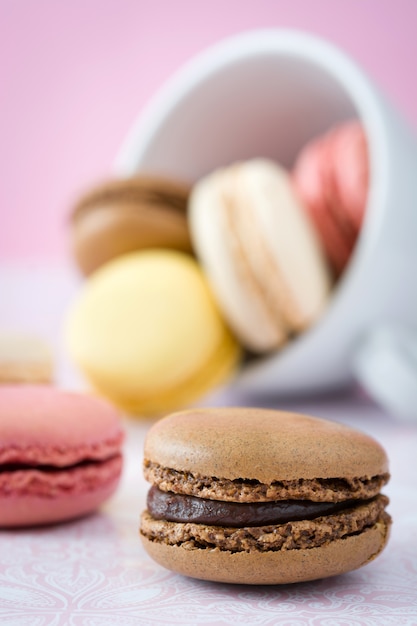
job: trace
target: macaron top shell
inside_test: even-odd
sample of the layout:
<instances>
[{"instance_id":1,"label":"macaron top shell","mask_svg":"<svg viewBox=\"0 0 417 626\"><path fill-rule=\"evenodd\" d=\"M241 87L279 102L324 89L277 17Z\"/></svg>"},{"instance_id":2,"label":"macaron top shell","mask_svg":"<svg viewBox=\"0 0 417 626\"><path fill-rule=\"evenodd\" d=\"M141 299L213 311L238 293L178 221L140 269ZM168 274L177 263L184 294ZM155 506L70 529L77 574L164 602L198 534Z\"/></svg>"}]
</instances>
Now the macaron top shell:
<instances>
[{"instance_id":1,"label":"macaron top shell","mask_svg":"<svg viewBox=\"0 0 417 626\"><path fill-rule=\"evenodd\" d=\"M87 191L79 200L72 213L72 220L76 220L90 210L95 210L98 206L116 203L121 200L126 203L134 203L140 201L145 201L155 204L167 203L173 208L178 208L181 212L185 210L190 189L189 185L180 181L152 176L141 175L137 177L117 179L104 182Z\"/></svg>"},{"instance_id":2,"label":"macaron top shell","mask_svg":"<svg viewBox=\"0 0 417 626\"><path fill-rule=\"evenodd\" d=\"M0 388L0 464L22 464L53 465L57 467L65 467L86 460L102 460L119 453L123 437L121 422L116 411L104 401L91 396L64 391L49 386L36 385L23 387L15 386L5 386Z\"/></svg>"},{"instance_id":3,"label":"macaron top shell","mask_svg":"<svg viewBox=\"0 0 417 626\"><path fill-rule=\"evenodd\" d=\"M75 207L71 216L71 237L74 257L83 273L88 275L113 258L135 250L159 247L166 247L191 252L191 245L186 218L186 210L190 186L184 183L165 178L141 175L137 177L111 180L97 185L82 196Z\"/></svg>"},{"instance_id":4,"label":"macaron top shell","mask_svg":"<svg viewBox=\"0 0 417 626\"><path fill-rule=\"evenodd\" d=\"M148 433L145 444L145 459L177 471L233 480L242 479L260 481L267 484L282 480L371 477L387 473L388 462L385 450L374 440L365 434L340 424L308 416L262 409L240 408L209 409L203 408L173 414L157 422Z\"/></svg>"}]
</instances>

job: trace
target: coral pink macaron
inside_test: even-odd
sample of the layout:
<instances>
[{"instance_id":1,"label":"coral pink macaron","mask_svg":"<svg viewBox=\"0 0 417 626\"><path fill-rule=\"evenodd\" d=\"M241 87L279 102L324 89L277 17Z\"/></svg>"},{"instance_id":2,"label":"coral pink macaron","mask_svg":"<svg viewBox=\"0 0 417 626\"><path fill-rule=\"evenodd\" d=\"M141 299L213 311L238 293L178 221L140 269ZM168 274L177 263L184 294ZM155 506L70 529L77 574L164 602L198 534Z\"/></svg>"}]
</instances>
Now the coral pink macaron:
<instances>
[{"instance_id":1,"label":"coral pink macaron","mask_svg":"<svg viewBox=\"0 0 417 626\"><path fill-rule=\"evenodd\" d=\"M113 494L118 484L122 467L121 447L123 439L123 432L118 414L104 401L82 394L63 391L52 387L39 385L21 387L16 385L0 387L0 527L19 527L63 521L84 515L94 510Z\"/></svg>"},{"instance_id":2,"label":"coral pink macaron","mask_svg":"<svg viewBox=\"0 0 417 626\"><path fill-rule=\"evenodd\" d=\"M360 231L365 212L369 185L369 161L366 135L362 125L357 121L351 121L334 128L324 135L311 141L301 152L295 165L293 179L296 190L315 226L330 262L336 274L340 275L348 263Z\"/></svg>"}]
</instances>

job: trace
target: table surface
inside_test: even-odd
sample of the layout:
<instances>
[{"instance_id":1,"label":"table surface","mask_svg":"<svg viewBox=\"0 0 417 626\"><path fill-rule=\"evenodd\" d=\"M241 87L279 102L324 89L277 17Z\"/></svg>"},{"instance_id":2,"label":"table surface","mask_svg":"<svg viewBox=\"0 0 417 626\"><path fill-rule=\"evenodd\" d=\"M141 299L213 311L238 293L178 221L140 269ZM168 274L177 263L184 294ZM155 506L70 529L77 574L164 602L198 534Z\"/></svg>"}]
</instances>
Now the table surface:
<instances>
[{"instance_id":1,"label":"table surface","mask_svg":"<svg viewBox=\"0 0 417 626\"><path fill-rule=\"evenodd\" d=\"M154 624L205 625L229 624L301 626L388 625L417 624L417 423L406 423L386 414L359 391L351 393L294 401L270 400L256 403L308 413L341 422L361 429L378 439L388 452L392 478L384 491L391 499L389 510L394 520L390 541L381 556L363 568L341 576L312 582L281 586L256 586L228 585L189 579L165 570L147 556L138 537L139 515L144 506L148 486L142 475L143 440L153 421L125 418L126 435L124 469L120 486L113 498L98 512L82 519L58 525L36 529L0 532L0 624L7 626L45 626L84 625L105 626ZM69 274L57 269L0 268L0 328L28 329L46 335L57 350L59 368L58 385L72 387L79 384L61 352L60 343L62 316L77 284ZM230 388L217 392L203 402L213 405L255 404L254 399L239 397L239 392Z\"/></svg>"}]
</instances>

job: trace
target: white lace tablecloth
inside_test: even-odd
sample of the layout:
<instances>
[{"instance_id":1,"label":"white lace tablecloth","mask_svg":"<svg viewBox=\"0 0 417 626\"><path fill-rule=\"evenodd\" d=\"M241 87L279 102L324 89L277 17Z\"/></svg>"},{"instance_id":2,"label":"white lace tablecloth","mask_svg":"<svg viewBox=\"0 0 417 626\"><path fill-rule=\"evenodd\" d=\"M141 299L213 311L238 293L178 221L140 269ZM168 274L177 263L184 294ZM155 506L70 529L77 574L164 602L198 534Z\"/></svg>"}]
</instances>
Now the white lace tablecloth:
<instances>
[{"instance_id":1,"label":"white lace tablecloth","mask_svg":"<svg viewBox=\"0 0 417 626\"><path fill-rule=\"evenodd\" d=\"M339 577L287 586L255 587L212 583L190 579L171 573L152 561L143 550L138 535L139 515L144 506L148 486L141 475L143 441L151 422L126 419L125 465L120 488L100 512L76 521L44 528L14 531L0 531L0 625L5 626L62 626L211 625L231 624L289 626L417 625L417 424L402 423L383 413L360 394L287 403L270 402L265 405L305 412L342 422L360 428L377 438L388 451L392 479L384 491L391 499L389 510L394 520L390 541L382 555L364 568ZM69 295L68 284L54 271L46 280L32 274L24 296L21 288L27 278L0 272L0 326L11 321L19 325L24 321L23 305L28 289L33 291L31 311L32 329L51 333L51 341L58 341L58 313L67 306ZM236 404L249 401L237 396L236 392L226 390L208 400L212 404ZM45 288L55 295L46 316L40 293ZM60 384L68 382L68 372L64 366ZM12 283L14 290L6 301L3 296Z\"/></svg>"}]
</instances>

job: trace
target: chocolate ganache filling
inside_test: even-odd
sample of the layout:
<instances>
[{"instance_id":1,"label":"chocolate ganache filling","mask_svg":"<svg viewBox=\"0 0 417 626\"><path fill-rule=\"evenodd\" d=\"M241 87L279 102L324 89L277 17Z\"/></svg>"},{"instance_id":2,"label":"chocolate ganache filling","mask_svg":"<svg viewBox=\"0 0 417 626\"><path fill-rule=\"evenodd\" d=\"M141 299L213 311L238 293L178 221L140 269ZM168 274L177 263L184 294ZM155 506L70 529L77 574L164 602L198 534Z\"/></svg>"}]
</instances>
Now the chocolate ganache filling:
<instances>
[{"instance_id":1,"label":"chocolate ganache filling","mask_svg":"<svg viewBox=\"0 0 417 626\"><path fill-rule=\"evenodd\" d=\"M325 515L329 515L358 504L362 504L365 501L351 500L340 502L316 502L305 500L288 500L268 502L246 503L227 502L207 499L161 491L153 485L148 492L147 505L149 512L154 519L183 523L194 523L217 526L239 527L260 526L285 523L291 521L310 520Z\"/></svg>"}]
</instances>

